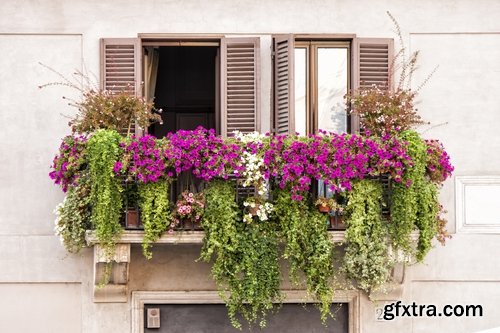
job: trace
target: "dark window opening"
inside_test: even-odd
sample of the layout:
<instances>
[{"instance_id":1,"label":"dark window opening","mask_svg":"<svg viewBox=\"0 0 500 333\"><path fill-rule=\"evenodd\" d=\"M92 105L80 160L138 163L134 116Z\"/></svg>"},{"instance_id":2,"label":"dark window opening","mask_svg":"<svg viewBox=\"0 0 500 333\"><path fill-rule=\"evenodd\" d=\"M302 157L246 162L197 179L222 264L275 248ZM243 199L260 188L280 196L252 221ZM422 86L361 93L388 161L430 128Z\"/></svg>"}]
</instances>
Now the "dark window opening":
<instances>
[{"instance_id":1,"label":"dark window opening","mask_svg":"<svg viewBox=\"0 0 500 333\"><path fill-rule=\"evenodd\" d=\"M267 333L265 332L296 333L312 332L319 333L348 333L348 304L344 303L336 303L332 304L332 313L334 313L334 318L329 318L325 326L321 322L319 312L313 304L301 304L285 303L277 313L269 315L267 319L267 326L261 330L258 326L252 328L244 327L242 331L232 327L227 316L227 310L224 304L157 304L145 305L144 318L145 328L144 332L171 333L185 332L194 333L207 333L252 332ZM160 320L160 328L147 329L148 320L147 315L147 308L155 308L160 310L159 314ZM244 321L240 322L245 325Z\"/></svg>"},{"instance_id":2,"label":"dark window opening","mask_svg":"<svg viewBox=\"0 0 500 333\"><path fill-rule=\"evenodd\" d=\"M208 128L218 128L216 104L218 89L216 83L218 79L218 73L216 73L218 57L218 47L214 46L161 46L159 50L159 58L156 83L154 93L154 102L157 109L162 108L163 124L155 124L149 128L149 133L159 138L164 137L167 133L176 131L181 129L188 130L201 126Z\"/></svg>"}]
</instances>

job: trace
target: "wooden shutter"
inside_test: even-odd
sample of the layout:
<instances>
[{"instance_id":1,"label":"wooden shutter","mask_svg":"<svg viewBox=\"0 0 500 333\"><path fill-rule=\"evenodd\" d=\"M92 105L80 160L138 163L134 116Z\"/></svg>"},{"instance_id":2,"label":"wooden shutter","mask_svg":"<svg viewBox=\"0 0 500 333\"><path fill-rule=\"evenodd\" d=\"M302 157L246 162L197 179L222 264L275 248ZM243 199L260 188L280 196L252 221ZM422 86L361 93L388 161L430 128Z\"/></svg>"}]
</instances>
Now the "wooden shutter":
<instances>
[{"instance_id":1,"label":"wooden shutter","mask_svg":"<svg viewBox=\"0 0 500 333\"><path fill-rule=\"evenodd\" d=\"M387 89L392 89L393 85L393 80L391 73L393 63L394 51L393 39L379 38L356 38L353 40L352 61L352 74L353 90L356 91L362 88L368 88L374 84ZM354 114L351 117L351 133L359 132L359 117Z\"/></svg>"},{"instance_id":2,"label":"wooden shutter","mask_svg":"<svg viewBox=\"0 0 500 333\"><path fill-rule=\"evenodd\" d=\"M276 134L286 134L295 132L294 119L294 106L295 102L294 93L294 40L293 35L285 35L274 37L274 90L274 125Z\"/></svg>"},{"instance_id":3,"label":"wooden shutter","mask_svg":"<svg viewBox=\"0 0 500 333\"><path fill-rule=\"evenodd\" d=\"M103 38L101 41L100 55L101 61L100 81L102 89L114 92L127 91L138 96L142 96L141 81L141 66L142 60L141 43L139 38ZM141 134L141 130L134 126L131 133ZM123 129L121 134L126 134L128 129Z\"/></svg>"},{"instance_id":4,"label":"wooden shutter","mask_svg":"<svg viewBox=\"0 0 500 333\"><path fill-rule=\"evenodd\" d=\"M141 92L141 73L140 69L141 59L141 52L140 39L136 38L105 38L101 40L101 88L106 90L115 91L120 91L128 89L138 96L142 95Z\"/></svg>"},{"instance_id":5,"label":"wooden shutter","mask_svg":"<svg viewBox=\"0 0 500 333\"><path fill-rule=\"evenodd\" d=\"M233 131L236 130L246 133L260 130L260 116L258 111L259 93L259 50L260 38L223 38L221 44L221 135L226 136Z\"/></svg>"}]
</instances>

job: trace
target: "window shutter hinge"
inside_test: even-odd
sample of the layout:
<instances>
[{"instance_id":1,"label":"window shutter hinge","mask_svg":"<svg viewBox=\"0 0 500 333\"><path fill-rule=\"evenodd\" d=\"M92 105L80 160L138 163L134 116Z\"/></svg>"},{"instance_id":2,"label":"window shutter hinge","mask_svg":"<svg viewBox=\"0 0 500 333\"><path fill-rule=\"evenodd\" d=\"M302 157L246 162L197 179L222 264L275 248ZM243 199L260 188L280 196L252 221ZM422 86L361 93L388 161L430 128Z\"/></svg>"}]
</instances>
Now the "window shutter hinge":
<instances>
[{"instance_id":1,"label":"window shutter hinge","mask_svg":"<svg viewBox=\"0 0 500 333\"><path fill-rule=\"evenodd\" d=\"M275 51L272 51L271 54L271 59L274 60L275 58Z\"/></svg>"}]
</instances>

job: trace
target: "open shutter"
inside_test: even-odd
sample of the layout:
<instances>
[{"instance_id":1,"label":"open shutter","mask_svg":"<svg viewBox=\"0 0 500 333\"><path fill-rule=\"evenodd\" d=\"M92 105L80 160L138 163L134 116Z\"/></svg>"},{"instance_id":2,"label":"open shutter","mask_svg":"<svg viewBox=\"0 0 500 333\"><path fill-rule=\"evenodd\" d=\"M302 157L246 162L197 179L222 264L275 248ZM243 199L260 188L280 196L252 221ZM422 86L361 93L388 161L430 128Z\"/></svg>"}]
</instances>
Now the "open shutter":
<instances>
[{"instance_id":1,"label":"open shutter","mask_svg":"<svg viewBox=\"0 0 500 333\"><path fill-rule=\"evenodd\" d=\"M258 110L259 84L259 50L260 38L223 38L221 42L221 79L222 83L221 92L221 135L226 136L233 131L236 130L246 133L260 130L260 116Z\"/></svg>"},{"instance_id":2,"label":"open shutter","mask_svg":"<svg viewBox=\"0 0 500 333\"><path fill-rule=\"evenodd\" d=\"M138 96L142 96L141 81L141 46L140 39L136 38L103 38L101 41L100 55L101 61L101 89L114 92L127 91ZM134 126L132 133L140 134ZM123 129L122 134L126 134L128 129Z\"/></svg>"},{"instance_id":3,"label":"open shutter","mask_svg":"<svg viewBox=\"0 0 500 333\"><path fill-rule=\"evenodd\" d=\"M141 54L140 43L140 39L136 38L105 38L101 40L101 88L106 90L115 91L129 90L138 96L142 95L141 90L141 80L140 61Z\"/></svg>"},{"instance_id":4,"label":"open shutter","mask_svg":"<svg viewBox=\"0 0 500 333\"><path fill-rule=\"evenodd\" d=\"M276 134L286 134L295 132L294 119L294 106L295 102L294 95L294 40L293 35L286 35L282 36L276 36L274 39L274 86L275 90L274 97L274 125Z\"/></svg>"},{"instance_id":5,"label":"open shutter","mask_svg":"<svg viewBox=\"0 0 500 333\"><path fill-rule=\"evenodd\" d=\"M392 89L393 85L393 79L391 75L394 53L394 46L393 39L379 38L355 38L353 41L352 61L353 65L352 73L353 77L353 90L355 91L361 88L367 88L374 84L382 88ZM359 132L359 117L354 114L351 117L351 133Z\"/></svg>"}]
</instances>

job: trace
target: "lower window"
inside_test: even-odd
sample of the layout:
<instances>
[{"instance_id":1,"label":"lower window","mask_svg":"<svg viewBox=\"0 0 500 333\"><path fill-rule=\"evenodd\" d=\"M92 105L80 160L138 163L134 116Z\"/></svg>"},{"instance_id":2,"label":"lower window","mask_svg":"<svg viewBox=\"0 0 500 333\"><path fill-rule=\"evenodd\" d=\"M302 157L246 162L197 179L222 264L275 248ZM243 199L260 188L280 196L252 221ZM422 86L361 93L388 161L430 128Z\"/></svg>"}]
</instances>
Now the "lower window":
<instances>
[{"instance_id":1,"label":"lower window","mask_svg":"<svg viewBox=\"0 0 500 333\"><path fill-rule=\"evenodd\" d=\"M145 325L144 332L171 333L185 332L194 333L235 333L241 331L232 327L227 316L225 304L146 304L144 308L144 321ZM298 333L310 332L321 333L348 333L348 303L332 303L332 311L335 315L335 319L329 319L325 326L321 323L319 313L313 304L303 304L285 303L277 313L268 317L266 326L263 330L257 326L249 330L244 326L243 331L247 332ZM160 328L148 328L148 309L153 310L153 315L159 315ZM155 309L159 309L159 313Z\"/></svg>"}]
</instances>

